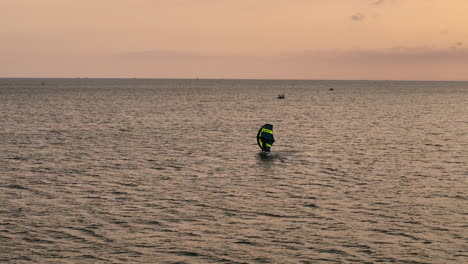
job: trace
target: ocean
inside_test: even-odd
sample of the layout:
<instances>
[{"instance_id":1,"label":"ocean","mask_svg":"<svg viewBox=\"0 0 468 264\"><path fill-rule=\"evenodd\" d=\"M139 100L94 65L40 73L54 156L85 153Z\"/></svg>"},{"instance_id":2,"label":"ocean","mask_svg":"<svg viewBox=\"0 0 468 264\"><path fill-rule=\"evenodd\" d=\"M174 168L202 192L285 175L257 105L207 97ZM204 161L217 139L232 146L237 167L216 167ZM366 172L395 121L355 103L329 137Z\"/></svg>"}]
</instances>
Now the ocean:
<instances>
[{"instance_id":1,"label":"ocean","mask_svg":"<svg viewBox=\"0 0 468 264\"><path fill-rule=\"evenodd\" d=\"M268 80L140 79L4 79L0 83L0 263L438 263L468 263L468 82ZM269 156L261 155L256 140L257 130L266 123L273 124L276 141ZM277 99L278 94L285 94L285 99Z\"/></svg>"}]
</instances>

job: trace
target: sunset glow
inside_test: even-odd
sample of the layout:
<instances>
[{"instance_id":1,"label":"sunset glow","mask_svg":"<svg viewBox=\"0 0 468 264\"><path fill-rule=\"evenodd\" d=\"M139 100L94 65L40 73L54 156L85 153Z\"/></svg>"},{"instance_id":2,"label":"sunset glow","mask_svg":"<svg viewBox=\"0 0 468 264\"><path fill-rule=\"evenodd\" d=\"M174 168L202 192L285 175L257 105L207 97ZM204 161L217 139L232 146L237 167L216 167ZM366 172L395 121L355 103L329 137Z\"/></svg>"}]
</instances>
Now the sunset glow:
<instances>
[{"instance_id":1,"label":"sunset glow","mask_svg":"<svg viewBox=\"0 0 468 264\"><path fill-rule=\"evenodd\" d=\"M0 77L99 77L176 78L261 78L284 79L390 79L413 80L468 80L468 1L461 0L250 0L231 1L227 0L81 0L2 0L0 11Z\"/></svg>"}]
</instances>

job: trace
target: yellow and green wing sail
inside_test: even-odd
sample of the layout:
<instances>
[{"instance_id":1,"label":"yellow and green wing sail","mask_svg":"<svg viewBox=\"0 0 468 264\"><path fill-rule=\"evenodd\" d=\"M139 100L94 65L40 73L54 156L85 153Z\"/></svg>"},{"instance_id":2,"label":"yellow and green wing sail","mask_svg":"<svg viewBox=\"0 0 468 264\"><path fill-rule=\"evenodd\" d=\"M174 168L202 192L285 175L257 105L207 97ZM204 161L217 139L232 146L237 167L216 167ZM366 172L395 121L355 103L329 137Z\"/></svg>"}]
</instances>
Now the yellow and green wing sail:
<instances>
[{"instance_id":1,"label":"yellow and green wing sail","mask_svg":"<svg viewBox=\"0 0 468 264\"><path fill-rule=\"evenodd\" d=\"M269 124L265 124L265 125L261 127L257 135L257 142L260 148L264 151L265 151L269 152L274 142L275 142L273 134L273 125Z\"/></svg>"}]
</instances>

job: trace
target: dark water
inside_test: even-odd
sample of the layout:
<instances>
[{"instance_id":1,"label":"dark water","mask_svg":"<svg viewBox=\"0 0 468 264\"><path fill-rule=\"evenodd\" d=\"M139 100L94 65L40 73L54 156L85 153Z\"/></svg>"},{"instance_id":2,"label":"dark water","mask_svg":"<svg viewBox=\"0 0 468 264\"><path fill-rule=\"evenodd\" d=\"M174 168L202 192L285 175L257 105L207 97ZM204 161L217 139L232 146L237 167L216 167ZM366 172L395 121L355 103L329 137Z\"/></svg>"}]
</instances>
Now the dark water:
<instances>
[{"instance_id":1,"label":"dark water","mask_svg":"<svg viewBox=\"0 0 468 264\"><path fill-rule=\"evenodd\" d=\"M167 80L18 79L0 79L0 263L468 263L468 82L318 81ZM271 156L261 157L255 138L258 128L265 123L273 123L276 139ZM275 98L282 93L286 94L284 101Z\"/></svg>"}]
</instances>

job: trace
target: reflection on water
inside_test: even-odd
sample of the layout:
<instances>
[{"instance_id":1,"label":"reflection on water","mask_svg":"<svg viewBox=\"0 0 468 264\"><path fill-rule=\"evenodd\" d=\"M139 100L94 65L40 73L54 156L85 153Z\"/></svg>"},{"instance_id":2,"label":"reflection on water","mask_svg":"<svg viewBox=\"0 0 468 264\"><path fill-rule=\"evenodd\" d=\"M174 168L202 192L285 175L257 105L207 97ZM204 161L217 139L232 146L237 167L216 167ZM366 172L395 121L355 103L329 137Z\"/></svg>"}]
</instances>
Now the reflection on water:
<instances>
[{"instance_id":1,"label":"reflection on water","mask_svg":"<svg viewBox=\"0 0 468 264\"><path fill-rule=\"evenodd\" d=\"M466 113L468 83L454 82L291 81L182 80L0 79L0 262L13 263L467 263L466 245L468 117ZM261 154L255 140L258 128L265 123L274 123L276 141L269 155ZM275 95L285 92L285 100L278 100Z\"/></svg>"}]
</instances>

